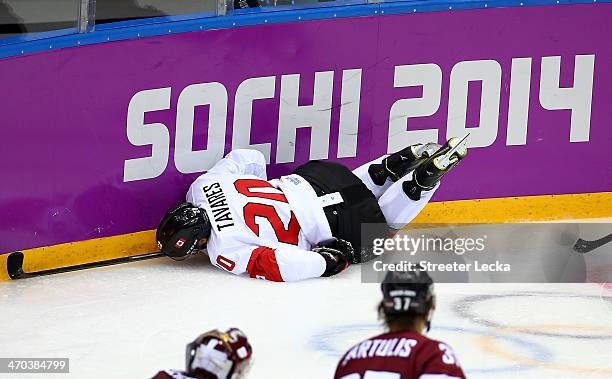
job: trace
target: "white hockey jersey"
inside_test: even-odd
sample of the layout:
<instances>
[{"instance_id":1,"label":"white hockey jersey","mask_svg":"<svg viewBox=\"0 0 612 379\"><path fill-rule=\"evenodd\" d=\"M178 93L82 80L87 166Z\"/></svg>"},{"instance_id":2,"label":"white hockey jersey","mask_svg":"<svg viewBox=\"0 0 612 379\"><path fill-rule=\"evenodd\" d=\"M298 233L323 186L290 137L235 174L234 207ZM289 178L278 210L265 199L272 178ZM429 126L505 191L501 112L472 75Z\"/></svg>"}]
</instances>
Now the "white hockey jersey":
<instances>
[{"instance_id":1,"label":"white hockey jersey","mask_svg":"<svg viewBox=\"0 0 612 379\"><path fill-rule=\"evenodd\" d=\"M215 266L235 274L248 273L251 277L276 281L292 281L321 276L326 266L324 259L319 254L309 251L317 244L332 238L331 231L323 210L321 201L308 182L298 175L291 175L267 181L265 157L258 150L233 150L212 168L194 181L187 194L186 200L206 210L212 225L212 231L206 248L211 261Z\"/></svg>"}]
</instances>

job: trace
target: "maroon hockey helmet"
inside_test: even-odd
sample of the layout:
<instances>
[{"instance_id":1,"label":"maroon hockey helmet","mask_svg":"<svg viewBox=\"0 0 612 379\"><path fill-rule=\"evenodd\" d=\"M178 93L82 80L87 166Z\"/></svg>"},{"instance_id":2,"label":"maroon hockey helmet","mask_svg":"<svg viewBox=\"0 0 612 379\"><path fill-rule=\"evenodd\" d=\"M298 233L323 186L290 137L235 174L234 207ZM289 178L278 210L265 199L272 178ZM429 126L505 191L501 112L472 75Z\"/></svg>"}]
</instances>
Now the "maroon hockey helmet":
<instances>
[{"instance_id":1,"label":"maroon hockey helmet","mask_svg":"<svg viewBox=\"0 0 612 379\"><path fill-rule=\"evenodd\" d=\"M157 229L156 236L157 244L161 252L173 258L183 258L197 253L198 249L197 244L200 239L209 237L211 232L211 225L208 216L204 210L188 202L184 202L179 204L166 213L159 225Z\"/></svg>"},{"instance_id":2,"label":"maroon hockey helmet","mask_svg":"<svg viewBox=\"0 0 612 379\"><path fill-rule=\"evenodd\" d=\"M205 377L220 379L238 379L245 378L250 367L252 352L252 348L245 335L239 328L231 328L224 332L216 329L202 334L186 346L186 373L189 375L204 374Z\"/></svg>"}]
</instances>

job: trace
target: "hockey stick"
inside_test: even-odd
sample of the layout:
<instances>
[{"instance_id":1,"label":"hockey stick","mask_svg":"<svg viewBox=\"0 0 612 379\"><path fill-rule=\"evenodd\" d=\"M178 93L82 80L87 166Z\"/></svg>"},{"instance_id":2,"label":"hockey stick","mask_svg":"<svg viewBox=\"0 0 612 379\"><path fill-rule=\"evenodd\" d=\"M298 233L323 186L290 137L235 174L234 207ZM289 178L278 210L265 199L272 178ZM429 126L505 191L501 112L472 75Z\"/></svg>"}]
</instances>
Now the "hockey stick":
<instances>
[{"instance_id":1,"label":"hockey stick","mask_svg":"<svg viewBox=\"0 0 612 379\"><path fill-rule=\"evenodd\" d=\"M118 258L108 260L58 268L28 273L23 271L23 266L24 254L20 252L12 252L7 259L7 268L8 274L11 279L22 279L68 272L80 270L107 266L156 258L163 256L165 255L161 252L151 253L141 255Z\"/></svg>"},{"instance_id":2,"label":"hockey stick","mask_svg":"<svg viewBox=\"0 0 612 379\"><path fill-rule=\"evenodd\" d=\"M589 252L602 246L612 241L612 233L599 239L590 241L579 238L576 242L573 248L576 252L584 254Z\"/></svg>"}]
</instances>

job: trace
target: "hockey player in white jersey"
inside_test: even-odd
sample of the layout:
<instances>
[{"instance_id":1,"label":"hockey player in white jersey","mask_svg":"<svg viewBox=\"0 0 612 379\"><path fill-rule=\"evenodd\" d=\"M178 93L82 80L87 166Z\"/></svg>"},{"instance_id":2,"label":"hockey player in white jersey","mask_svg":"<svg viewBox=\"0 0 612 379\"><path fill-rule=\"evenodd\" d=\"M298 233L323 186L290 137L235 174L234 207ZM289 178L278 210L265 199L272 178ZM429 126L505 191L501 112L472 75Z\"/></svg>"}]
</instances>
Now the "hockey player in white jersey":
<instances>
[{"instance_id":1,"label":"hockey player in white jersey","mask_svg":"<svg viewBox=\"0 0 612 379\"><path fill-rule=\"evenodd\" d=\"M339 163L311 161L299 167L290 175L268 181L264 156L257 150L234 150L194 181L187 192L186 201L172 209L164 216L157 230L157 243L162 252L175 259L181 259L205 249L214 265L233 274L249 273L250 277L275 281L293 281L316 277L329 277L342 271L351 263L359 263L371 259L372 255L367 248L361 246L361 226L365 223L385 228L375 233L389 233L389 227L398 229L410 222L423 208L438 188L441 177L451 170L467 153L465 138L452 138L443 146L434 143L413 145L393 154L381 157L352 171Z\"/></svg>"}]
</instances>

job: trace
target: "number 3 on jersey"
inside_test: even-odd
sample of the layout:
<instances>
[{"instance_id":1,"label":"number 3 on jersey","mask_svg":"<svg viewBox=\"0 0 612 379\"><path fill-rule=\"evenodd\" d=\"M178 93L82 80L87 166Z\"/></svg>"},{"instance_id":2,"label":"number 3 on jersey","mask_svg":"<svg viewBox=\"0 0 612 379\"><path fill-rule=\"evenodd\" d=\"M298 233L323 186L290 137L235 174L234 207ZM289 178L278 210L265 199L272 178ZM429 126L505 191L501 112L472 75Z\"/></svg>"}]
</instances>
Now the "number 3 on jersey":
<instances>
[{"instance_id":1,"label":"number 3 on jersey","mask_svg":"<svg viewBox=\"0 0 612 379\"><path fill-rule=\"evenodd\" d=\"M250 202L245 205L243 212L246 225L258 236L260 236L259 225L256 221L256 217L264 218L268 221L275 233L278 241L297 246L300 226L293 212L291 211L291 216L287 227L286 228L275 207L271 205L255 202ZM254 179L239 179L234 182L235 189L243 195L252 198L257 198L271 200L286 203L288 202L284 194L266 181ZM257 189L262 189L265 188L265 191L257 191Z\"/></svg>"}]
</instances>

